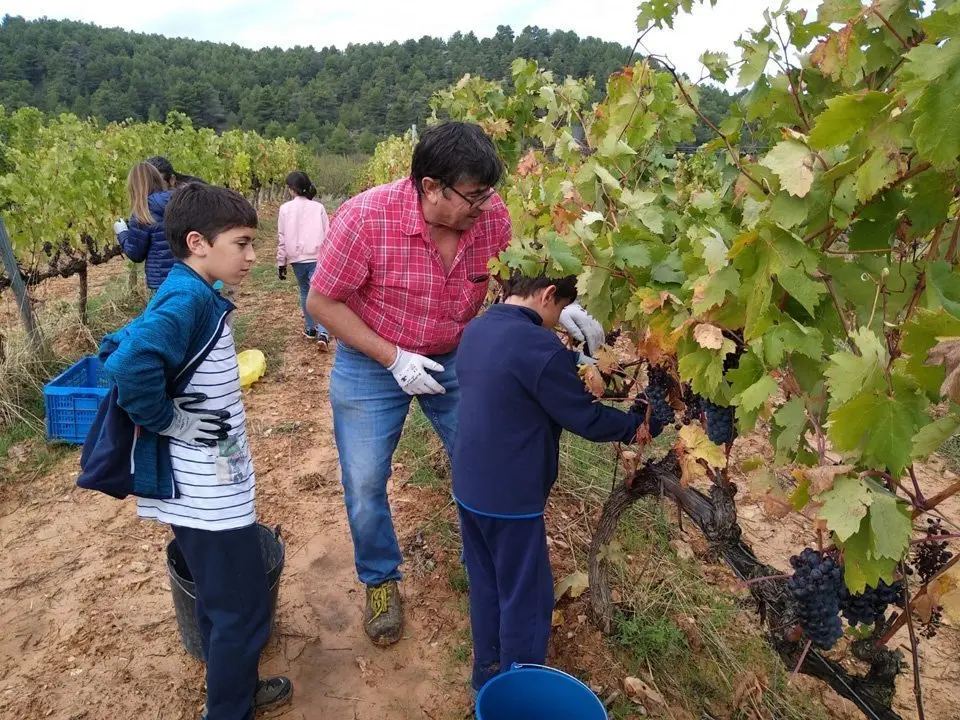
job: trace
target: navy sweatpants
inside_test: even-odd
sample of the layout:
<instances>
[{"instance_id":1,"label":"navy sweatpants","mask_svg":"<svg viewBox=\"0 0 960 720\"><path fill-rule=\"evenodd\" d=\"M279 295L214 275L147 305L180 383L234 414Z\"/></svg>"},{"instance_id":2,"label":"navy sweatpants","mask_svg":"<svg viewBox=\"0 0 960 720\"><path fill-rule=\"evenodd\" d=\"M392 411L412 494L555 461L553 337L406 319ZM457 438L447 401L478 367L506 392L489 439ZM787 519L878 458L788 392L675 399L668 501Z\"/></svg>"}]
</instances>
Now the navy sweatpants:
<instances>
[{"instance_id":1,"label":"navy sweatpants","mask_svg":"<svg viewBox=\"0 0 960 720\"><path fill-rule=\"evenodd\" d=\"M258 665L261 651L269 638L270 598L267 577L260 548L259 533L256 524L241 529L221 531L208 531L176 526L172 529L196 586L197 619L206 660L207 720L254 720L253 702L258 680Z\"/></svg>"},{"instance_id":2,"label":"navy sweatpants","mask_svg":"<svg viewBox=\"0 0 960 720\"><path fill-rule=\"evenodd\" d=\"M513 662L544 664L550 632L553 603L553 579L550 565L543 517L528 519L504 519L487 517L459 507L459 514L464 558L469 584L470 615L474 654L472 686L477 691L491 678L501 671L507 671Z\"/></svg>"}]
</instances>

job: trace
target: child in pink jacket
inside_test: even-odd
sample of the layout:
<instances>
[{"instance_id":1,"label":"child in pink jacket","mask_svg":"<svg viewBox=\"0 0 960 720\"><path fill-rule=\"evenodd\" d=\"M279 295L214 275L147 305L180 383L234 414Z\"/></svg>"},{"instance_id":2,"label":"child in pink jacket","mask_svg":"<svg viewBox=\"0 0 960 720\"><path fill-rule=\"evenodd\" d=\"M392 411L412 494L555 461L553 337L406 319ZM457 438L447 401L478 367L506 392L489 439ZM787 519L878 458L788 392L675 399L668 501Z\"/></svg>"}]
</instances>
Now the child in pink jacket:
<instances>
[{"instance_id":1,"label":"child in pink jacket","mask_svg":"<svg viewBox=\"0 0 960 720\"><path fill-rule=\"evenodd\" d=\"M321 352L327 352L330 342L329 334L323 326L312 319L305 306L310 284L310 279L316 267L318 249L325 239L329 226L328 216L323 205L313 200L317 191L306 173L294 170L286 178L289 200L280 207L278 219L278 238L277 261L279 278L285 281L287 274L287 264L292 265L299 289L305 324L304 336L317 342Z\"/></svg>"}]
</instances>

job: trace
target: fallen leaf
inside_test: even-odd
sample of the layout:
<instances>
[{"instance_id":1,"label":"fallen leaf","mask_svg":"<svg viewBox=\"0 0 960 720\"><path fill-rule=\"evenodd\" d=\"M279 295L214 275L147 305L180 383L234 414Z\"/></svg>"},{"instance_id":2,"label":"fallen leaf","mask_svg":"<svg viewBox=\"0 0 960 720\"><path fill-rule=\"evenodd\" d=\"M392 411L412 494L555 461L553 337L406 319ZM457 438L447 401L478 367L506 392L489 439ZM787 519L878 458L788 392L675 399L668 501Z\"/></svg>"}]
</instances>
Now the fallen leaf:
<instances>
[{"instance_id":1,"label":"fallen leaf","mask_svg":"<svg viewBox=\"0 0 960 720\"><path fill-rule=\"evenodd\" d=\"M764 496L763 503L763 507L765 514L776 519L782 519L791 513L794 509L792 505L787 501L777 497L772 493L768 493Z\"/></svg>"},{"instance_id":2,"label":"fallen leaf","mask_svg":"<svg viewBox=\"0 0 960 720\"><path fill-rule=\"evenodd\" d=\"M937 607L937 603L933 596L935 592L929 592L921 597L916 599L912 604L919 617L924 624L929 624L932 619L933 613Z\"/></svg>"},{"instance_id":3,"label":"fallen leaf","mask_svg":"<svg viewBox=\"0 0 960 720\"><path fill-rule=\"evenodd\" d=\"M949 398L953 401L960 403L960 338L956 337L949 338L937 338L939 341L937 345L929 351L926 363L928 365L944 365L946 369L946 377L940 388L941 396Z\"/></svg>"},{"instance_id":4,"label":"fallen leaf","mask_svg":"<svg viewBox=\"0 0 960 720\"><path fill-rule=\"evenodd\" d=\"M598 367L591 365L585 365L580 368L579 373L588 392L589 392L597 398L602 398L606 390L605 383Z\"/></svg>"},{"instance_id":5,"label":"fallen leaf","mask_svg":"<svg viewBox=\"0 0 960 720\"><path fill-rule=\"evenodd\" d=\"M687 638L689 646L693 651L697 651L701 649L703 645L700 629L694 617L681 616L676 619L676 624L683 632Z\"/></svg>"},{"instance_id":6,"label":"fallen leaf","mask_svg":"<svg viewBox=\"0 0 960 720\"><path fill-rule=\"evenodd\" d=\"M629 676L624 678L623 684L624 690L631 701L637 704L645 705L652 704L665 707L666 703L662 695L650 687L641 679L633 676Z\"/></svg>"},{"instance_id":7,"label":"fallen leaf","mask_svg":"<svg viewBox=\"0 0 960 720\"><path fill-rule=\"evenodd\" d=\"M811 484L810 490L812 495L818 495L831 489L833 486L838 476L847 474L853 470L853 466L847 465L828 465L830 466L808 467L802 468L794 472L794 478L801 482L804 477L810 480Z\"/></svg>"},{"instance_id":8,"label":"fallen leaf","mask_svg":"<svg viewBox=\"0 0 960 720\"><path fill-rule=\"evenodd\" d=\"M723 337L722 330L717 326L707 323L702 323L697 325L693 332L695 341L703 348L718 350L722 347L723 341Z\"/></svg>"},{"instance_id":9,"label":"fallen leaf","mask_svg":"<svg viewBox=\"0 0 960 720\"><path fill-rule=\"evenodd\" d=\"M555 589L555 602L560 600L568 591L571 598L579 598L589 587L589 580L586 573L579 571L575 571L567 576L558 583Z\"/></svg>"},{"instance_id":10,"label":"fallen leaf","mask_svg":"<svg viewBox=\"0 0 960 720\"><path fill-rule=\"evenodd\" d=\"M735 689L732 705L735 707L741 707L749 703L759 707L762 700L767 684L766 678L759 676L754 671L748 671L742 676Z\"/></svg>"},{"instance_id":11,"label":"fallen leaf","mask_svg":"<svg viewBox=\"0 0 960 720\"><path fill-rule=\"evenodd\" d=\"M939 586L940 596L940 604L947 616L954 622L960 623L960 570L955 566L934 581Z\"/></svg>"},{"instance_id":12,"label":"fallen leaf","mask_svg":"<svg viewBox=\"0 0 960 720\"><path fill-rule=\"evenodd\" d=\"M558 610L554 610L552 614L551 621L551 627L554 628L560 627L563 624L564 620L562 613Z\"/></svg>"}]
</instances>

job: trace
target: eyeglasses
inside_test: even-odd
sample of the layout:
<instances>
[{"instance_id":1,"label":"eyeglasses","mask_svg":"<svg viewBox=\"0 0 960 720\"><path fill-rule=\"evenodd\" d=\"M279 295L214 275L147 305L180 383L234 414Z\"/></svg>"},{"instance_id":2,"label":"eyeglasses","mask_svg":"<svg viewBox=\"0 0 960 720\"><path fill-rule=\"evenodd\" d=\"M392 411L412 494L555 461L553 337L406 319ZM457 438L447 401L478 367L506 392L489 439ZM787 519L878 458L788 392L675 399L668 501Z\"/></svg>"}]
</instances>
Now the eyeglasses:
<instances>
[{"instance_id":1,"label":"eyeglasses","mask_svg":"<svg viewBox=\"0 0 960 720\"><path fill-rule=\"evenodd\" d=\"M482 205L496 193L496 188L492 187L482 192L482 195L473 197L465 195L457 190L451 185L445 185L445 187L449 189L466 202L467 202L471 209L474 209Z\"/></svg>"}]
</instances>

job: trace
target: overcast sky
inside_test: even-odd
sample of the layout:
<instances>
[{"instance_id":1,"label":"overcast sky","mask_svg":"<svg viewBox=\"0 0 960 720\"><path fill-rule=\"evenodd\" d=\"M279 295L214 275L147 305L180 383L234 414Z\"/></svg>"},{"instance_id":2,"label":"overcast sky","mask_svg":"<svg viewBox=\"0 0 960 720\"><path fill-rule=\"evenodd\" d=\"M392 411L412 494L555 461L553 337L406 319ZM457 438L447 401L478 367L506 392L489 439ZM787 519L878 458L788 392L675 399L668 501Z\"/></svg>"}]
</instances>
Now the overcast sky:
<instances>
[{"instance_id":1,"label":"overcast sky","mask_svg":"<svg viewBox=\"0 0 960 720\"><path fill-rule=\"evenodd\" d=\"M295 2L288 0L167 0L144 2L78 2L74 0L0 0L0 14L73 19L142 32L238 44L248 47L311 45L317 48L332 45L342 48L351 43L401 41L426 35L447 38L458 30L484 37L493 35L498 25L510 25L517 33L529 24L549 29L573 30L582 36L591 35L632 47L637 35L635 23L638 0L486 0L480 3L449 0L362 0L358 2ZM695 79L700 77L701 69L697 59L704 49L728 51L735 61L741 54L732 44L746 28L761 26L763 9L779 6L780 0L718 0L716 8L697 7L691 16L681 14L673 31L652 31L643 42L651 53L667 55L679 68ZM819 0L791 0L791 8L816 10Z\"/></svg>"}]
</instances>

